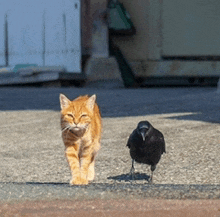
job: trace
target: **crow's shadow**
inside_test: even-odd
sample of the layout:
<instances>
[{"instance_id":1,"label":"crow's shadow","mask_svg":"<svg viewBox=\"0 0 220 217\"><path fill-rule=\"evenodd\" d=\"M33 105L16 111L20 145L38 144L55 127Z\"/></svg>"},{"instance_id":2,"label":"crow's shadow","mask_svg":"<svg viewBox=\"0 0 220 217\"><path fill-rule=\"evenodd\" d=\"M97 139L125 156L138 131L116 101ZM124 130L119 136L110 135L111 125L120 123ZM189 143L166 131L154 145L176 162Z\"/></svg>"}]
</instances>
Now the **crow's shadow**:
<instances>
[{"instance_id":1,"label":"crow's shadow","mask_svg":"<svg viewBox=\"0 0 220 217\"><path fill-rule=\"evenodd\" d=\"M137 180L135 181L140 180L145 180L149 182L150 178L150 176L144 173L134 173L133 178L133 179L132 178L130 174L129 173L127 174L123 174L115 176L110 176L106 178L109 179L116 180L118 181L122 181L131 182L132 180Z\"/></svg>"}]
</instances>

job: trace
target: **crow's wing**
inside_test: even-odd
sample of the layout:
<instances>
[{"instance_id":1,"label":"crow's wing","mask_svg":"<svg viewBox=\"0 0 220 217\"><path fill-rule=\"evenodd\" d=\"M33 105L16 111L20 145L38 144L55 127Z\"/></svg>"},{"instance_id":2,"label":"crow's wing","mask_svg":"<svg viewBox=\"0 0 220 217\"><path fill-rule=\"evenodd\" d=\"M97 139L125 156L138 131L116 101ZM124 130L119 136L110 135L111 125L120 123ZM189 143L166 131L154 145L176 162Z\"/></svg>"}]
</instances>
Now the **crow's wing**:
<instances>
[{"instance_id":1,"label":"crow's wing","mask_svg":"<svg viewBox=\"0 0 220 217\"><path fill-rule=\"evenodd\" d=\"M135 136L136 134L136 130L134 130L129 137L127 144L128 148L130 149L131 146L134 145Z\"/></svg>"},{"instance_id":2,"label":"crow's wing","mask_svg":"<svg viewBox=\"0 0 220 217\"><path fill-rule=\"evenodd\" d=\"M158 136L157 136L159 143L161 147L162 153L166 153L165 146L165 142L163 134L158 130L157 131Z\"/></svg>"},{"instance_id":3,"label":"crow's wing","mask_svg":"<svg viewBox=\"0 0 220 217\"><path fill-rule=\"evenodd\" d=\"M158 130L156 129L154 129L154 134L153 138L155 143L159 145L161 152L162 155L165 151L166 154L165 146L165 142L163 134Z\"/></svg>"},{"instance_id":4,"label":"crow's wing","mask_svg":"<svg viewBox=\"0 0 220 217\"><path fill-rule=\"evenodd\" d=\"M162 153L166 153L165 146L165 142L164 137L160 137L162 149Z\"/></svg>"}]
</instances>

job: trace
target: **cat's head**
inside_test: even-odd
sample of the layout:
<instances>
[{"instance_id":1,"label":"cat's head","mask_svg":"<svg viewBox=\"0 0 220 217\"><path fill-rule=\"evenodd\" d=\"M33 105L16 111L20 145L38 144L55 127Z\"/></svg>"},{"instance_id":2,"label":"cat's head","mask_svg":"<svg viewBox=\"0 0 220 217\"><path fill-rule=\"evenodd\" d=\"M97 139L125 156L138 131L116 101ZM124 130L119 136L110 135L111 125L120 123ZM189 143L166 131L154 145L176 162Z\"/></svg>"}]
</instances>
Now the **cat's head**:
<instances>
[{"instance_id":1,"label":"cat's head","mask_svg":"<svg viewBox=\"0 0 220 217\"><path fill-rule=\"evenodd\" d=\"M65 95L61 94L60 95L61 116L61 123L62 131L69 131L79 137L81 137L85 132L88 128L92 120L93 116L96 97L96 95L92 95L91 97L85 96L81 96L72 101L69 100Z\"/></svg>"}]
</instances>

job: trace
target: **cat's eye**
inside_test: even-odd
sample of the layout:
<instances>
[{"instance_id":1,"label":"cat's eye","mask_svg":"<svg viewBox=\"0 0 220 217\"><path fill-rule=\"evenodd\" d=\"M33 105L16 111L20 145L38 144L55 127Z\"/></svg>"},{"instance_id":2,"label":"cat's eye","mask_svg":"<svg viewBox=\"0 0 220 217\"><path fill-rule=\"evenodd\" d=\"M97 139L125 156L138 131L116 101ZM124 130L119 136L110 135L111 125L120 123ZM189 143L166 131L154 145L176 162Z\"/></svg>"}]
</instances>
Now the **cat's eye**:
<instances>
[{"instance_id":1,"label":"cat's eye","mask_svg":"<svg viewBox=\"0 0 220 217\"><path fill-rule=\"evenodd\" d=\"M71 118L74 118L74 115L69 113L66 115Z\"/></svg>"},{"instance_id":2,"label":"cat's eye","mask_svg":"<svg viewBox=\"0 0 220 217\"><path fill-rule=\"evenodd\" d=\"M86 114L82 114L81 117L83 118L88 116Z\"/></svg>"}]
</instances>

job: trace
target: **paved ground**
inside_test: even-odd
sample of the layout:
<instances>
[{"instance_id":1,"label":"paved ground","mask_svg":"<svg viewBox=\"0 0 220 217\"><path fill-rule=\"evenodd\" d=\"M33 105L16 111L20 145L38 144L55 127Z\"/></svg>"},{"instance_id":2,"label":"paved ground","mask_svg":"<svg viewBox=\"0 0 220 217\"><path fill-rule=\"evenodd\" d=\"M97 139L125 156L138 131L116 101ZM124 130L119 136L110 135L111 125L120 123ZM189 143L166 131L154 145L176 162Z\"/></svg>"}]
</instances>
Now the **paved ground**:
<instances>
[{"instance_id":1,"label":"paved ground","mask_svg":"<svg viewBox=\"0 0 220 217\"><path fill-rule=\"evenodd\" d=\"M37 201L31 202L29 201L12 204L6 204L0 205L0 216L9 217L13 216L20 217L67 217L98 217L96 216L105 217L166 217L220 217L220 207L219 200L202 200L198 201L184 200L162 200L158 199L154 200L138 199L129 200L125 199L118 199L116 200L83 200L78 201L66 200L44 201Z\"/></svg>"},{"instance_id":2,"label":"paved ground","mask_svg":"<svg viewBox=\"0 0 220 217\"><path fill-rule=\"evenodd\" d=\"M200 207L205 212L212 212L210 216L220 216L220 160L219 156L220 150L220 93L217 93L215 88L171 88L117 89L111 90L105 89L81 88L0 88L0 160L0 216L11 216L10 211L16 210L16 206L20 204L22 216L22 206L34 210L34 204L38 207L42 200L50 213L59 209L58 203L62 207L70 207L70 204L85 204L92 200L95 204L103 203L114 204L116 200L129 199L118 204L129 204L135 201L140 204L165 204L171 206L170 211L175 210L181 211L180 207L185 207L185 212ZM70 179L70 173L64 155L64 147L62 143L59 122L59 93L64 93L71 99L84 94L97 94L97 100L101 110L103 119L103 129L102 146L96 161L96 179L92 184L86 187L70 187L68 183ZM128 174L131 162L128 150L125 146L129 135L140 120L148 120L164 134L168 153L164 154L154 174L154 185L149 185L147 181L150 172L148 166L136 164L136 178L132 183ZM110 217L108 209L99 207L99 209L94 208L93 212L101 212ZM152 211L141 208L133 211L140 216ZM205 211L205 203L210 209ZM117 207L115 203L111 210L116 212L113 207ZM44 216L40 213L32 216ZM52 209L56 201L57 207ZM187 204L192 203L191 209ZM29 200L34 201L31 206ZM166 209L157 208L161 211ZM158 216L166 216L160 215L158 210ZM92 214L91 209L88 213ZM60 208L64 212L64 208Z\"/></svg>"}]
</instances>

